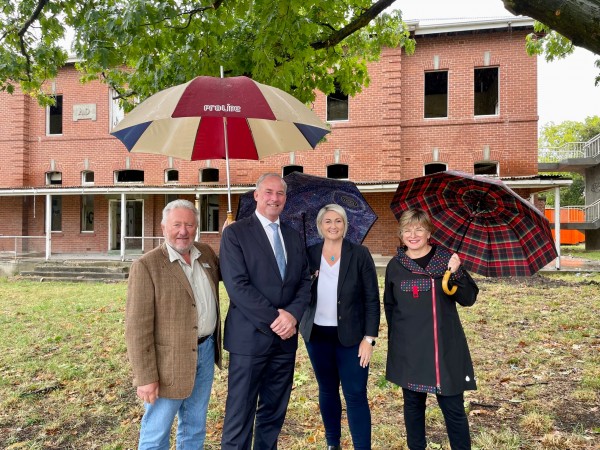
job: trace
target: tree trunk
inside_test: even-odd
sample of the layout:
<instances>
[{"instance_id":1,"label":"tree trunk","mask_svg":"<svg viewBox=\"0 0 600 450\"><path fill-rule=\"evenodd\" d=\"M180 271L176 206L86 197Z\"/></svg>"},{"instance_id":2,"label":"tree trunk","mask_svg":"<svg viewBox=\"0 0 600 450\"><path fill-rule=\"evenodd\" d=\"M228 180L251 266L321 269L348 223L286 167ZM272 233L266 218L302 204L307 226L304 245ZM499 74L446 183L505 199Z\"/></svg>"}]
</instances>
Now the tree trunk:
<instances>
[{"instance_id":1,"label":"tree trunk","mask_svg":"<svg viewBox=\"0 0 600 450\"><path fill-rule=\"evenodd\" d=\"M542 23L571 40L574 45L585 48L596 54L600 54L600 0L502 0L506 9L514 14L528 16Z\"/></svg>"}]
</instances>

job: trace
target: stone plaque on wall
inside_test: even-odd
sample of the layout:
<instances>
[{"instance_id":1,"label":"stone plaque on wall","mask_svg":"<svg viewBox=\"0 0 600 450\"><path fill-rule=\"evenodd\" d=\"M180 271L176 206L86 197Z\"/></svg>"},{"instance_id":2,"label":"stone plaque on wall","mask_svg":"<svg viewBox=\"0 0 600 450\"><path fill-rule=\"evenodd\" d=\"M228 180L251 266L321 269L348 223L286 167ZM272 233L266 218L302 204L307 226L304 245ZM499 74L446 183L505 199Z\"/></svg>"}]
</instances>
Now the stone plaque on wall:
<instances>
[{"instance_id":1,"label":"stone plaque on wall","mask_svg":"<svg viewBox=\"0 0 600 450\"><path fill-rule=\"evenodd\" d=\"M96 104L80 104L76 105L73 105L73 121L84 120L96 120Z\"/></svg>"}]
</instances>

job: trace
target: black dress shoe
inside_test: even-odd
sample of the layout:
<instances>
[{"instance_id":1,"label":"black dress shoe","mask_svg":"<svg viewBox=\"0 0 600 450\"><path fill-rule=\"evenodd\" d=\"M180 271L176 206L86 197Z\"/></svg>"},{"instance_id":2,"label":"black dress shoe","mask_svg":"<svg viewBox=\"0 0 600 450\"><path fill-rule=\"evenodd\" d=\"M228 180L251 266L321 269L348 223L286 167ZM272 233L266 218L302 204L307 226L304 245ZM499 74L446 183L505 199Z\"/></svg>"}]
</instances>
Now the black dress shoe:
<instances>
[{"instance_id":1,"label":"black dress shoe","mask_svg":"<svg viewBox=\"0 0 600 450\"><path fill-rule=\"evenodd\" d=\"M328 444L327 450L341 450L341 446L329 446Z\"/></svg>"}]
</instances>

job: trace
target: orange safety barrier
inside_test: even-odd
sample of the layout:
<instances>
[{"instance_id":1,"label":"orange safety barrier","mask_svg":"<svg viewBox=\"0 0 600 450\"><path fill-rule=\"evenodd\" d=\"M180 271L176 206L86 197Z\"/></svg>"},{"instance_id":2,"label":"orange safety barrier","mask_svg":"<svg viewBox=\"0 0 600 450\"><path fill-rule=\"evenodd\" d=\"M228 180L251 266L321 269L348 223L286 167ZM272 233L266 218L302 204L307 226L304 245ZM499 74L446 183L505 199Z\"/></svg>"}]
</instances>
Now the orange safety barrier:
<instances>
[{"instance_id":1,"label":"orange safety barrier","mask_svg":"<svg viewBox=\"0 0 600 450\"><path fill-rule=\"evenodd\" d=\"M566 230L561 227L560 235L561 237L561 245L572 245L585 242L585 234L577 230ZM561 224L569 222L581 222L585 221L584 211L573 209L565 209L561 208L560 215ZM545 208L545 216L551 224L554 224L554 208ZM552 226L552 236L555 238L555 232Z\"/></svg>"}]
</instances>

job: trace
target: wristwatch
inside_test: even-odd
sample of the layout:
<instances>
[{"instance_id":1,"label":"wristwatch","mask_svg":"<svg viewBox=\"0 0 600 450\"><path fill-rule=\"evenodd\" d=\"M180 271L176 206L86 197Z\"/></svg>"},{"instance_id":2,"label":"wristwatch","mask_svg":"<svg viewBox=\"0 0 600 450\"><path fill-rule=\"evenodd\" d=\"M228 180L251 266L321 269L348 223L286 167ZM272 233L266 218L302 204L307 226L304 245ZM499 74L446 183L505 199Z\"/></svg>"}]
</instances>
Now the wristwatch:
<instances>
[{"instance_id":1,"label":"wristwatch","mask_svg":"<svg viewBox=\"0 0 600 450\"><path fill-rule=\"evenodd\" d=\"M376 340L372 338L368 337L365 336L364 338L367 342L373 346L377 345L376 344Z\"/></svg>"}]
</instances>

